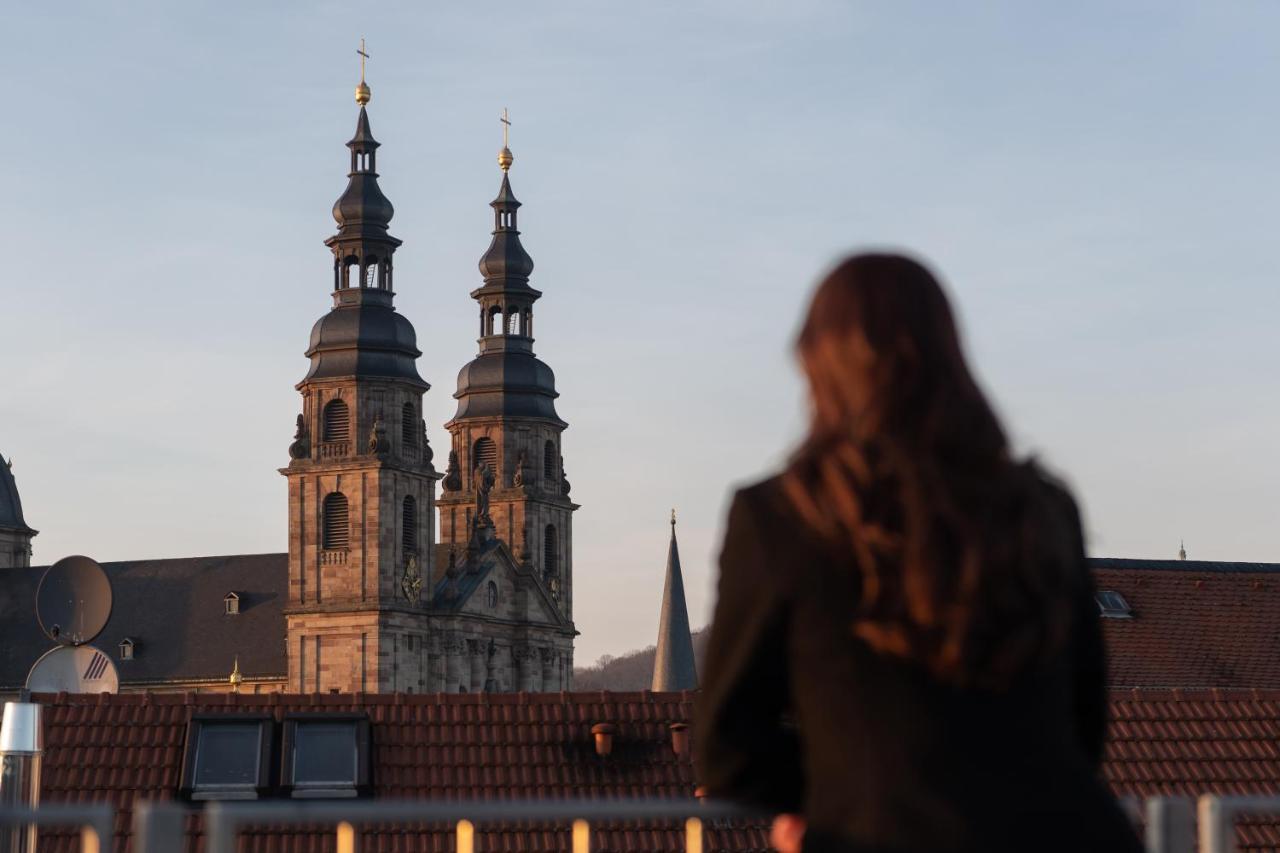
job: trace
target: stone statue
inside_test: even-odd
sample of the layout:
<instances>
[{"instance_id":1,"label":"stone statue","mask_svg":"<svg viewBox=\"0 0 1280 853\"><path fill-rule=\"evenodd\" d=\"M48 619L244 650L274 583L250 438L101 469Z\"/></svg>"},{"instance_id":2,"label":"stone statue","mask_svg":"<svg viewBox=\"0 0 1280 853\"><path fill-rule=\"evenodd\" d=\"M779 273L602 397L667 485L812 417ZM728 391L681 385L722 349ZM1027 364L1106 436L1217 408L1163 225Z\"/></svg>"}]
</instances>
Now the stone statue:
<instances>
[{"instance_id":1,"label":"stone statue","mask_svg":"<svg viewBox=\"0 0 1280 853\"><path fill-rule=\"evenodd\" d=\"M561 455L559 468L561 475L561 491L563 495L568 496L570 492L570 482L565 471L563 458Z\"/></svg>"},{"instance_id":2,"label":"stone statue","mask_svg":"<svg viewBox=\"0 0 1280 853\"><path fill-rule=\"evenodd\" d=\"M292 459L303 459L309 456L310 450L304 416L299 414L296 421L296 427L294 439L289 448L289 454Z\"/></svg>"},{"instance_id":3,"label":"stone statue","mask_svg":"<svg viewBox=\"0 0 1280 853\"><path fill-rule=\"evenodd\" d=\"M476 516L475 520L476 526L491 525L492 521L489 512L489 494L495 482L495 475L489 463L485 462L475 471L476 505Z\"/></svg>"},{"instance_id":4,"label":"stone statue","mask_svg":"<svg viewBox=\"0 0 1280 853\"><path fill-rule=\"evenodd\" d=\"M521 450L518 455L515 472L513 478L513 485L517 487L523 486L525 481L525 472L527 460L525 451Z\"/></svg>"},{"instance_id":5,"label":"stone statue","mask_svg":"<svg viewBox=\"0 0 1280 853\"><path fill-rule=\"evenodd\" d=\"M434 452L430 445L427 433L427 427L425 419L421 421L421 434L422 460L425 465L430 466L434 458Z\"/></svg>"},{"instance_id":6,"label":"stone statue","mask_svg":"<svg viewBox=\"0 0 1280 853\"><path fill-rule=\"evenodd\" d=\"M448 465L445 476L442 483L442 487L445 492L456 492L462 490L462 483L460 473L460 467L457 452L450 449Z\"/></svg>"},{"instance_id":7,"label":"stone statue","mask_svg":"<svg viewBox=\"0 0 1280 853\"><path fill-rule=\"evenodd\" d=\"M378 412L375 416L368 447L370 454L381 456L387 453L390 449L390 443L386 436L386 432L381 412Z\"/></svg>"}]
</instances>

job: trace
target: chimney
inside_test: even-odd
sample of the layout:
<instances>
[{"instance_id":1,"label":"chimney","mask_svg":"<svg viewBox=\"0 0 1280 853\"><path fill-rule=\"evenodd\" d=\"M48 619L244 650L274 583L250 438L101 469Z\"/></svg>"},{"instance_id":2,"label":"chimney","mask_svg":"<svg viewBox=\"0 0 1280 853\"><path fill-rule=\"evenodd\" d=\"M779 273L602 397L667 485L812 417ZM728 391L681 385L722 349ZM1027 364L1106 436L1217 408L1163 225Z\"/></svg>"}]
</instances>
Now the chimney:
<instances>
[{"instance_id":1,"label":"chimney","mask_svg":"<svg viewBox=\"0 0 1280 853\"><path fill-rule=\"evenodd\" d=\"M613 724L607 723L600 723L593 725L591 730L594 740L597 754L602 757L607 757L611 754L613 746L613 740L617 730Z\"/></svg>"},{"instance_id":2,"label":"chimney","mask_svg":"<svg viewBox=\"0 0 1280 853\"><path fill-rule=\"evenodd\" d=\"M671 735L673 751L677 757L683 758L687 756L689 752L690 733L688 724L683 722L678 722L670 725L669 728Z\"/></svg>"},{"instance_id":3,"label":"chimney","mask_svg":"<svg viewBox=\"0 0 1280 853\"><path fill-rule=\"evenodd\" d=\"M5 702L0 732L0 807L23 808L33 809L38 805L42 749L41 706L30 701ZM1 846L11 853L36 853L36 826L15 826L0 828Z\"/></svg>"}]
</instances>

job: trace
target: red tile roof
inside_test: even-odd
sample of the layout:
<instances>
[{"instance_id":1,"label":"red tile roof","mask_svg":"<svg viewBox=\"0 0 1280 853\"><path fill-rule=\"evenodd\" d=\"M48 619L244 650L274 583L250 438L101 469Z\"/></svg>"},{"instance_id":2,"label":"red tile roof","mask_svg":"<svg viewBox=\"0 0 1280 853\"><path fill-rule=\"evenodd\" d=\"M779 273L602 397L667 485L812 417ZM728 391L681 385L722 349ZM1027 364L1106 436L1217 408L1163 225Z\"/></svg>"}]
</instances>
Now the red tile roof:
<instances>
[{"instance_id":1,"label":"red tile roof","mask_svg":"<svg viewBox=\"0 0 1280 853\"><path fill-rule=\"evenodd\" d=\"M1118 796L1172 796L1194 798L1204 794L1235 795L1280 795L1280 690L1142 690L1114 691L1110 702L1112 715L1104 769L1105 778ZM1237 850L1280 850L1280 815L1244 818L1237 825Z\"/></svg>"},{"instance_id":2,"label":"red tile roof","mask_svg":"<svg viewBox=\"0 0 1280 853\"><path fill-rule=\"evenodd\" d=\"M261 695L183 694L61 695L36 698L48 703L42 795L45 802L111 802L119 811L116 830L121 843L128 837L134 801L174 799L181 772L187 722L193 712L235 712L362 711L371 717L374 796L441 800L555 798L603 800L623 798L692 798L695 788L691 758L673 754L669 725L690 719L693 693L638 693L506 694ZM593 838L593 850L683 850L683 835L676 821L652 829L633 824L603 825ZM489 830L477 825L477 848L486 851L561 851L569 848L568 826L557 831ZM450 851L452 829L408 833L399 829L362 832L361 851ZM332 849L332 832L245 832L247 853L297 853ZM764 827L715 824L707 832L707 850L760 851L768 849ZM601 721L617 726L612 754L606 760L596 755L590 728ZM75 849L69 834L46 833L41 852Z\"/></svg>"},{"instance_id":3,"label":"red tile roof","mask_svg":"<svg viewBox=\"0 0 1280 853\"><path fill-rule=\"evenodd\" d=\"M668 725L689 720L694 694L578 693L571 694L298 696L146 695L40 697L47 702L44 802L111 802L118 808L117 840L127 840L133 803L140 799L172 800L179 782L187 720L193 712L264 710L273 713L322 710L367 712L372 722L374 796L442 800L540 798L692 797L695 783L690 759L673 754ZM1194 797L1204 793L1280 795L1280 690L1132 690L1114 690L1111 699L1112 722L1103 775L1118 796L1143 798L1154 795ZM479 826L479 850L539 853L568 849L568 829L493 828ZM633 824L612 824L593 837L594 850L682 850L682 836L674 824L648 830ZM332 849L332 832L273 830L246 833L242 850L252 853L303 853ZM450 851L451 830L406 831L385 828L362 833L362 851ZM709 826L707 849L744 853L768 849L763 826ZM1242 850L1280 849L1280 818L1247 821L1237 831ZM606 760L595 755L590 728L603 721L618 728L613 754ZM42 852L74 849L70 835L46 833Z\"/></svg>"},{"instance_id":4,"label":"red tile roof","mask_svg":"<svg viewBox=\"0 0 1280 853\"><path fill-rule=\"evenodd\" d=\"M1280 565L1270 564L1098 559L1090 561L1097 589L1119 591L1132 607L1132 618L1103 618L1110 665L1109 683L1114 687L1198 688L1203 687L1280 689Z\"/></svg>"}]
</instances>

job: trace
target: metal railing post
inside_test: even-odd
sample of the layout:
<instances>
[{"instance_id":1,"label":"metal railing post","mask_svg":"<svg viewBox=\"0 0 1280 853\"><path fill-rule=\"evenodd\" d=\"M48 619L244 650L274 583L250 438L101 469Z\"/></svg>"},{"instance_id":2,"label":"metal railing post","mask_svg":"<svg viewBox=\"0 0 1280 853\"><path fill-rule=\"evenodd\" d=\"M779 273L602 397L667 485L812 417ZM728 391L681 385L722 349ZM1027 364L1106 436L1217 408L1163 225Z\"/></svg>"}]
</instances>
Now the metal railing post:
<instances>
[{"instance_id":1,"label":"metal railing post","mask_svg":"<svg viewBox=\"0 0 1280 853\"><path fill-rule=\"evenodd\" d=\"M572 853L589 853L590 849L590 828L588 822L583 819L578 819L573 821L572 828Z\"/></svg>"},{"instance_id":2,"label":"metal railing post","mask_svg":"<svg viewBox=\"0 0 1280 853\"><path fill-rule=\"evenodd\" d=\"M44 804L35 808L15 807L0 807L0 826L63 826L72 825L81 828L80 839L82 853L100 853L111 850L114 830L114 809L108 805L80 805Z\"/></svg>"},{"instance_id":3,"label":"metal railing post","mask_svg":"<svg viewBox=\"0 0 1280 853\"><path fill-rule=\"evenodd\" d=\"M1198 802L1198 829L1200 853L1234 853L1234 827L1232 821L1232 811L1219 796L1212 795L1202 795Z\"/></svg>"},{"instance_id":4,"label":"metal railing post","mask_svg":"<svg viewBox=\"0 0 1280 853\"><path fill-rule=\"evenodd\" d=\"M474 853L474 825L468 820L463 819L458 821L456 827L456 853Z\"/></svg>"},{"instance_id":5,"label":"metal railing post","mask_svg":"<svg viewBox=\"0 0 1280 853\"><path fill-rule=\"evenodd\" d=\"M171 853L184 849L184 826L185 808L172 802L143 801L136 806L133 821L133 841L135 853Z\"/></svg>"},{"instance_id":6,"label":"metal railing post","mask_svg":"<svg viewBox=\"0 0 1280 853\"><path fill-rule=\"evenodd\" d=\"M685 827L685 849L686 853L702 853L703 849L703 828L702 821L696 817L691 817L686 820Z\"/></svg>"},{"instance_id":7,"label":"metal railing post","mask_svg":"<svg viewBox=\"0 0 1280 853\"><path fill-rule=\"evenodd\" d=\"M1195 835L1194 814L1191 802L1181 798L1151 797L1145 802L1145 848L1148 853L1195 853Z\"/></svg>"}]
</instances>

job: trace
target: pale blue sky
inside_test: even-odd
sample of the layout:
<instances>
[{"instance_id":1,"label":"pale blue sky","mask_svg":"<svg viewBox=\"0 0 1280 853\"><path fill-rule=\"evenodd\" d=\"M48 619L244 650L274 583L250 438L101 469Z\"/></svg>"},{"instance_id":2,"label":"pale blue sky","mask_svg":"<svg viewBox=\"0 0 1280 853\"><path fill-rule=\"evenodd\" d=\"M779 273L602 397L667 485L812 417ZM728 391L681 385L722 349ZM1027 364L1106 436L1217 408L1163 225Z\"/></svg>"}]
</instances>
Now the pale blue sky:
<instances>
[{"instance_id":1,"label":"pale blue sky","mask_svg":"<svg viewBox=\"0 0 1280 853\"><path fill-rule=\"evenodd\" d=\"M809 289L832 260L859 246L908 247L928 257L951 285L979 371L1022 447L1038 452L1080 491L1096 555L1172 558L1184 536L1192 558L1280 561L1280 429L1277 226L1280 222L1279 6L1273 3L583 2L498 4L344 3L23 4L7 11L1 66L10 117L0 139L0 231L8 259L0 312L0 453L12 457L41 564L78 551L102 560L284 550L286 464L310 324L328 308L330 206L344 186L358 38L367 37L382 186L396 206L398 307L418 328L431 441L442 454L457 369L473 355L475 264L488 241L501 107L512 109L515 188L540 290L536 351L557 371L567 471L581 506L574 528L579 662L654 642L670 509L676 505L693 624L709 618L722 517L731 487L773 469L802 430L802 393L788 348Z\"/></svg>"}]
</instances>

